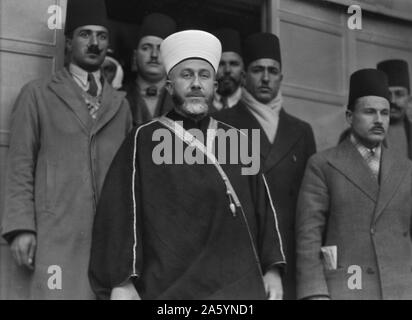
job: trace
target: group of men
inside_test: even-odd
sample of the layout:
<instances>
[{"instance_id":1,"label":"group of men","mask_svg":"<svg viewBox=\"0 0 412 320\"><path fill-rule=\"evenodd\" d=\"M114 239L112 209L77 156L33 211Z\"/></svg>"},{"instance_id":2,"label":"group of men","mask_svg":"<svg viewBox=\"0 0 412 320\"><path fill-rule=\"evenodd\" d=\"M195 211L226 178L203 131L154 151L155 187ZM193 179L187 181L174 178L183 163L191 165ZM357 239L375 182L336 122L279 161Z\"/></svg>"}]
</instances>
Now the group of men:
<instances>
[{"instance_id":1,"label":"group of men","mask_svg":"<svg viewBox=\"0 0 412 320\"><path fill-rule=\"evenodd\" d=\"M22 89L12 113L2 234L9 243L17 264L29 274L31 299L247 299L412 299L412 252L411 229L412 201L412 170L409 128L405 110L409 94L408 64L399 60L382 61L375 69L361 69L351 75L347 117L350 128L337 147L317 153L311 125L285 112L281 90L282 64L279 38L271 33L255 33L244 39L233 29L220 29L210 33L198 30L177 31L176 22L164 14L149 14L142 22L134 55L137 77L117 91L106 81L101 69L109 44L110 35L103 1L88 1L96 9L90 12L81 1L70 0L65 30L69 64L50 78L31 82ZM259 169L255 174L245 174L246 164L221 160L222 153L243 157L243 150L252 151L257 144ZM158 163L153 156L165 134L172 136L170 159L185 158L182 162ZM49 287L50 266L60 266L62 288ZM360 283L350 285L353 265L360 270ZM193 155L208 160L203 163L186 161ZM259 132L257 141L251 133ZM226 143L219 141L222 133Z\"/></svg>"}]
</instances>

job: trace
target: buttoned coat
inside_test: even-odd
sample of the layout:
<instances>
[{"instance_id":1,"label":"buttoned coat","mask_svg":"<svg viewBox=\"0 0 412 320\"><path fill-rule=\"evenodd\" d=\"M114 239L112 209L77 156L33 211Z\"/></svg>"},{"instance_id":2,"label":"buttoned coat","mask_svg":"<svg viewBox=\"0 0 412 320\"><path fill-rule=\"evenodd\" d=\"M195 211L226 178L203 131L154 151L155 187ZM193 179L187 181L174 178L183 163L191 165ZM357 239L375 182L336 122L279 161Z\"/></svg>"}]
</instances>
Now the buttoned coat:
<instances>
[{"instance_id":1,"label":"buttoned coat","mask_svg":"<svg viewBox=\"0 0 412 320\"><path fill-rule=\"evenodd\" d=\"M372 175L368 165L354 145L347 138L338 146L319 153L310 158L305 174L299 197L297 215L297 266L298 298L305 298L320 295L328 295L333 299L412 299L412 251L411 234L412 194L412 162L408 159L391 154L390 150L383 147L380 171L380 185ZM337 246L337 270L325 268L321 253L321 246Z\"/></svg>"},{"instance_id":2,"label":"buttoned coat","mask_svg":"<svg viewBox=\"0 0 412 320\"><path fill-rule=\"evenodd\" d=\"M270 143L258 121L248 109L248 108L242 101L232 108L224 110L215 114L214 117L235 127L241 129L260 129L260 151L263 169L278 217L287 263L286 272L283 278L284 299L296 299L295 264L295 222L296 204L300 186L307 161L316 149L312 128L309 124L297 118L290 115L282 108L279 115L279 122L276 137L273 143Z\"/></svg>"},{"instance_id":3,"label":"buttoned coat","mask_svg":"<svg viewBox=\"0 0 412 320\"><path fill-rule=\"evenodd\" d=\"M29 277L30 299L88 299L94 297L87 276L92 226L96 205L106 172L114 156L132 125L130 110L124 94L113 89L105 82L103 86L101 106L96 120L92 119L82 96L82 92L67 70L63 69L47 80L37 80L29 83L22 90L16 102L11 116L10 143L8 155L5 200L5 210L2 222L2 234L9 240L8 235L24 230L37 233L37 249L35 255L35 270Z\"/></svg>"}]
</instances>

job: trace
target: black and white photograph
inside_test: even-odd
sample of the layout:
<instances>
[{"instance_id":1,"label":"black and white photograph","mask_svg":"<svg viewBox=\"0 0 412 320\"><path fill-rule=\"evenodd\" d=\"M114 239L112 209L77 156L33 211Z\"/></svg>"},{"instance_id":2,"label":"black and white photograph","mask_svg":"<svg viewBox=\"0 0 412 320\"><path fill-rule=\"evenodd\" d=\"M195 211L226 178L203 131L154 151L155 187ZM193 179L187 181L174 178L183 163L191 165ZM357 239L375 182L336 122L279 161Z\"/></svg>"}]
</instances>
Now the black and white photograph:
<instances>
[{"instance_id":1,"label":"black and white photograph","mask_svg":"<svg viewBox=\"0 0 412 320\"><path fill-rule=\"evenodd\" d=\"M150 310L153 316L184 318L216 315L256 317L258 300L412 300L412 22L412 0L0 0L0 300L163 300Z\"/></svg>"}]
</instances>

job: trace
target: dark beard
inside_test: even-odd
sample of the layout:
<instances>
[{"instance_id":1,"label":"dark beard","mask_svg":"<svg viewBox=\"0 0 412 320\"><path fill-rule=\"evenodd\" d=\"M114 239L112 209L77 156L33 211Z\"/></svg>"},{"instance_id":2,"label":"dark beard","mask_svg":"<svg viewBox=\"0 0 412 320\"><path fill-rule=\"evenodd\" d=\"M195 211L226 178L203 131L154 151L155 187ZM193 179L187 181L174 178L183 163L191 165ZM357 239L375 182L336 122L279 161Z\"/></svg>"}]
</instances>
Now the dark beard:
<instances>
[{"instance_id":1,"label":"dark beard","mask_svg":"<svg viewBox=\"0 0 412 320\"><path fill-rule=\"evenodd\" d=\"M233 77L228 76L224 76L218 80L218 86L217 93L221 95L226 97L232 95L238 88L240 84L240 82L235 80Z\"/></svg>"}]
</instances>

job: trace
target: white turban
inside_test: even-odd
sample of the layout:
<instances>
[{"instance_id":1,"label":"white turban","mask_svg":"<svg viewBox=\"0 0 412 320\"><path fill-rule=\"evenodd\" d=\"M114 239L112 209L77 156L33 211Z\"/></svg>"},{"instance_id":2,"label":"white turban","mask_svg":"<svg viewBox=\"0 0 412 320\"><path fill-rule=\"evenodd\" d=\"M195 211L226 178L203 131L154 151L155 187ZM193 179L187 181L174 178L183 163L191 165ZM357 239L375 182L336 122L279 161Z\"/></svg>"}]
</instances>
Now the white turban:
<instances>
[{"instance_id":1,"label":"white turban","mask_svg":"<svg viewBox=\"0 0 412 320\"><path fill-rule=\"evenodd\" d=\"M119 89L122 87L123 83L124 73L122 67L118 61L113 58L109 56L106 56L105 58L105 62L107 61L111 62L116 65L116 70L115 75L113 79L111 84L114 89Z\"/></svg>"},{"instance_id":2,"label":"white turban","mask_svg":"<svg viewBox=\"0 0 412 320\"><path fill-rule=\"evenodd\" d=\"M172 34L162 41L160 49L162 59L167 73L169 73L172 68L184 60L191 58L197 58L204 59L212 65L215 71L217 71L221 57L222 49L220 41L213 35L207 32L198 30L186 30Z\"/></svg>"}]
</instances>

